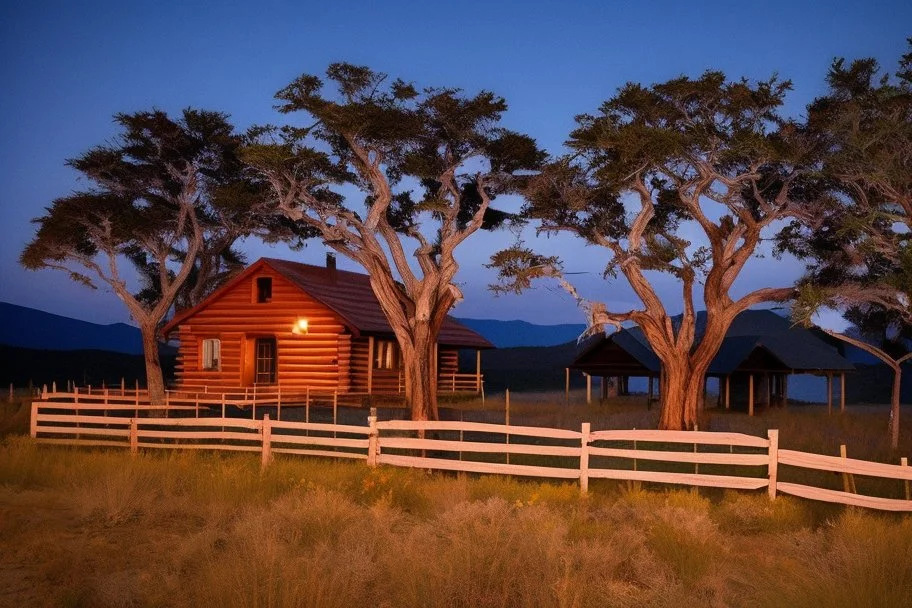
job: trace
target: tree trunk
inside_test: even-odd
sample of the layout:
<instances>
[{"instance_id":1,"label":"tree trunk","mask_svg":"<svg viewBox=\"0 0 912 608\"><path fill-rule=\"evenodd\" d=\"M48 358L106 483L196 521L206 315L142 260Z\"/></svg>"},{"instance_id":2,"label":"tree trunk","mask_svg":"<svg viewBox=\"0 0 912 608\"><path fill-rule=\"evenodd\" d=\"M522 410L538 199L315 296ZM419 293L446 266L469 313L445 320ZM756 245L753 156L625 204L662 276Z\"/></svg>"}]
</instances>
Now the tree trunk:
<instances>
[{"instance_id":1,"label":"tree trunk","mask_svg":"<svg viewBox=\"0 0 912 608\"><path fill-rule=\"evenodd\" d=\"M893 450L898 449L899 440L900 418L901 385L902 371L901 366L897 365L894 371L894 375L891 398L890 430L891 442L891 446Z\"/></svg>"},{"instance_id":2,"label":"tree trunk","mask_svg":"<svg viewBox=\"0 0 912 608\"><path fill-rule=\"evenodd\" d=\"M437 395L437 368L436 333L432 332L428 323L417 322L411 334L409 343L399 340L402 348L406 404L410 408L412 420L438 420Z\"/></svg>"},{"instance_id":3,"label":"tree trunk","mask_svg":"<svg viewBox=\"0 0 912 608\"><path fill-rule=\"evenodd\" d=\"M665 430L691 430L699 423L700 402L703 397L703 384L705 374L701 371L695 370L686 364L663 365L662 381L660 385L660 401L662 409L658 428Z\"/></svg>"},{"instance_id":4,"label":"tree trunk","mask_svg":"<svg viewBox=\"0 0 912 608\"><path fill-rule=\"evenodd\" d=\"M146 378L150 401L150 405L165 405L165 392L163 374L159 358L158 341L156 336L157 330L157 325L140 325L144 355L146 374Z\"/></svg>"}]
</instances>

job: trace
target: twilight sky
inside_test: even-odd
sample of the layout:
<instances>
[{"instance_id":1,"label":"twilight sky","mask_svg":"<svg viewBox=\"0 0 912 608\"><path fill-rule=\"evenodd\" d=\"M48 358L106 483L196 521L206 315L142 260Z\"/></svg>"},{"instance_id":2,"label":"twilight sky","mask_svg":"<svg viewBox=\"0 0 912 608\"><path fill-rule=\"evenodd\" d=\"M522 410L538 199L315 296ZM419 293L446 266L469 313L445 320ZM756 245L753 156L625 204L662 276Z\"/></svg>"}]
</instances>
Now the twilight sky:
<instances>
[{"instance_id":1,"label":"twilight sky","mask_svg":"<svg viewBox=\"0 0 912 608\"><path fill-rule=\"evenodd\" d=\"M47 1L6 3L0 9L0 74L4 84L0 108L0 300L100 323L130 320L125 308L104 285L96 292L77 285L57 270L30 272L19 267L17 258L35 230L30 222L55 198L86 186L63 162L114 136L112 114L158 108L173 114L189 106L228 112L238 127L285 120L272 110L274 93L301 73L321 73L333 60L362 64L423 86L457 86L473 94L484 87L505 97L510 106L505 125L530 134L552 153L560 153L576 114L592 111L628 80L651 84L683 74L696 76L709 68L725 70L729 77L765 78L775 73L794 82L785 112L799 117L808 102L824 91L823 77L833 57L875 57L892 70L912 31L912 4L906 0L756 3L647 1L477 2L442 3L396 0L384 2L170 1ZM582 322L582 316L570 298L549 284L521 296L492 297L485 288L494 276L482 267L492 252L512 239L510 232L474 235L457 254L465 300L453 311L458 317L522 319L538 323ZM542 251L560 254L583 294L622 307L635 301L623 281L608 283L599 274L607 259L605 252L563 238L540 241ZM786 285L801 274L800 263L766 258L753 261L735 288L740 293L762 285ZM252 242L244 244L250 261L266 255L322 264L326 248L315 240L302 253ZM679 292L671 281L661 281L658 288L671 312L680 311ZM357 270L351 263L340 259L340 267ZM839 323L832 315L823 324Z\"/></svg>"}]
</instances>

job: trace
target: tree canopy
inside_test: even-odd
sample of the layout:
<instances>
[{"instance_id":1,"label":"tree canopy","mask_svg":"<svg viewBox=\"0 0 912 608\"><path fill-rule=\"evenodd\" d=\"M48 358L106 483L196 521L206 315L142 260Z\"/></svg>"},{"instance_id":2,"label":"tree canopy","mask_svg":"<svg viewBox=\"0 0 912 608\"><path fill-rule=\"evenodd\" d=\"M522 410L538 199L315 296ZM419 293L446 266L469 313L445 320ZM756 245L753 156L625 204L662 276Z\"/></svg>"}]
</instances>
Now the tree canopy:
<instances>
[{"instance_id":1,"label":"tree canopy","mask_svg":"<svg viewBox=\"0 0 912 608\"><path fill-rule=\"evenodd\" d=\"M306 125L255 130L260 141L247 147L244 159L258 169L275 194L280 207L290 219L318 230L327 246L361 265L369 273L371 284L402 349L407 397L415 418L436 417L436 357L431 351L444 318L463 295L455 281L458 265L454 251L478 229L497 227L510 217L490 206L495 196L516 191L523 178L516 172L537 168L544 156L531 138L500 125L507 105L504 99L486 90L470 96L455 88L418 88L412 84L360 66L341 63L328 66L325 80L312 75L303 75L277 93L281 113L303 113ZM362 201L352 200L351 192L361 192Z\"/></svg>"},{"instance_id":2,"label":"tree canopy","mask_svg":"<svg viewBox=\"0 0 912 608\"><path fill-rule=\"evenodd\" d=\"M91 187L54 200L45 215L34 220L39 230L21 254L20 262L29 269L54 268L64 271L75 281L94 288L101 280L121 299L142 330L150 392L155 403L164 398L155 331L181 296L189 305L223 277L225 262L242 263L242 255L231 247L236 239L264 223L252 209L255 202L264 200L255 183L246 179L237 152L242 142L224 113L187 108L177 120L158 110L115 115L120 132L113 142L93 148L67 163L86 177ZM135 268L142 284L137 292L132 291L121 266L126 259Z\"/></svg>"},{"instance_id":3,"label":"tree canopy","mask_svg":"<svg viewBox=\"0 0 912 608\"><path fill-rule=\"evenodd\" d=\"M823 150L815 177L816 187L811 191L802 214L780 235L779 248L807 260L810 268L799 284L800 294L795 310L797 320L809 325L813 314L823 307L840 308L869 340L831 333L877 356L894 370L891 423L892 445L898 445L901 362L909 351L905 341L912 337L912 52L901 57L896 74L884 73L876 60L869 58L850 61L835 59L827 75L828 91L809 106L806 133L819 142Z\"/></svg>"},{"instance_id":4,"label":"tree canopy","mask_svg":"<svg viewBox=\"0 0 912 608\"><path fill-rule=\"evenodd\" d=\"M853 321L862 325L878 322L888 323L898 332L902 325L912 323L912 144L912 52L901 58L896 74L883 73L875 60L869 58L847 62L843 59L834 60L827 78L829 92L809 105L807 130L821 141L827 150L820 165L820 193L807 204L805 213L781 236L780 247L808 260L811 266L803 282L798 312L805 320L822 306L854 308ZM866 323L859 317L869 309L873 317Z\"/></svg>"},{"instance_id":5,"label":"tree canopy","mask_svg":"<svg viewBox=\"0 0 912 608\"><path fill-rule=\"evenodd\" d=\"M595 113L580 116L567 144L573 152L551 162L526 188L525 217L538 222L539 232L569 232L606 251L605 277L625 277L642 305L629 310L609 310L604 303L583 298L565 277L560 259L540 255L522 243L495 254L491 264L501 272L496 290L522 291L538 278L557 278L587 312L591 333L630 321L639 324L662 363L662 428L692 428L696 424L705 373L735 315L755 304L791 299L795 290L790 286L760 288L734 300L730 294L733 283L778 221L793 213L803 167L812 157L812 149L794 124L782 118L778 112L791 83L774 78L762 82L730 81L720 72L710 71L697 78L682 77L648 87L630 82ZM680 284L683 315L670 315L649 278L653 272L673 276ZM697 328L697 284L702 284L702 301L707 313L706 327ZM687 240L682 229L685 224L702 237L697 241Z\"/></svg>"}]
</instances>

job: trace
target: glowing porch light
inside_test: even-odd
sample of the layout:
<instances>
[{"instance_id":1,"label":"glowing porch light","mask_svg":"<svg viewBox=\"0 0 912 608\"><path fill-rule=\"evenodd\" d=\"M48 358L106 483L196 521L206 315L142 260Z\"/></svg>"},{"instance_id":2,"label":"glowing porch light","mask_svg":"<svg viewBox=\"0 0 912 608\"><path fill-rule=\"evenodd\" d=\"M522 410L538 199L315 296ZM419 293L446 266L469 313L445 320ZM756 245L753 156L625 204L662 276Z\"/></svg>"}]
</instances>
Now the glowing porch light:
<instances>
[{"instance_id":1,"label":"glowing porch light","mask_svg":"<svg viewBox=\"0 0 912 608\"><path fill-rule=\"evenodd\" d=\"M307 334L309 326L307 318L298 318L293 327L292 333L297 334Z\"/></svg>"}]
</instances>

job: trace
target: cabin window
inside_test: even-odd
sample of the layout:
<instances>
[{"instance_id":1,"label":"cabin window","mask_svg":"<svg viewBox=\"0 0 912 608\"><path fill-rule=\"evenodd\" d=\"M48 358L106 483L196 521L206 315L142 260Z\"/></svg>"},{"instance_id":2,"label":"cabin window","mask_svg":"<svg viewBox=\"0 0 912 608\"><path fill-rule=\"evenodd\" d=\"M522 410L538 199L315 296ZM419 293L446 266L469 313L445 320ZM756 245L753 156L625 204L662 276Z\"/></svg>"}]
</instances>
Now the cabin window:
<instances>
[{"instance_id":1,"label":"cabin window","mask_svg":"<svg viewBox=\"0 0 912 608\"><path fill-rule=\"evenodd\" d=\"M385 340L375 340L374 369L397 369L399 366L399 352L398 345L395 341Z\"/></svg>"},{"instance_id":2,"label":"cabin window","mask_svg":"<svg viewBox=\"0 0 912 608\"><path fill-rule=\"evenodd\" d=\"M256 303L267 303L272 301L272 277L258 277L256 280Z\"/></svg>"},{"instance_id":3,"label":"cabin window","mask_svg":"<svg viewBox=\"0 0 912 608\"><path fill-rule=\"evenodd\" d=\"M201 346L202 360L202 370L220 370L220 363L221 359L220 352L220 339L204 339Z\"/></svg>"}]
</instances>

